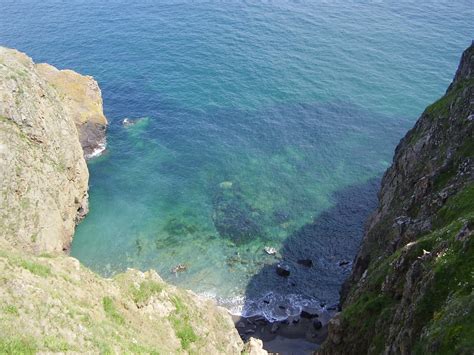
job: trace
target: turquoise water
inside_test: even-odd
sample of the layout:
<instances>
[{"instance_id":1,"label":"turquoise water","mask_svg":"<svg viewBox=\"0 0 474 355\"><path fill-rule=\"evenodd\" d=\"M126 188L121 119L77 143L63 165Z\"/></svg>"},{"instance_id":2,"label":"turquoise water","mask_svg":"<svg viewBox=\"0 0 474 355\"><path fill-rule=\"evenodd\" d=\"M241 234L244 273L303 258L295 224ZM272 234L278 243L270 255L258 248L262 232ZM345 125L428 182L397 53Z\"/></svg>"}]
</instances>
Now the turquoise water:
<instances>
[{"instance_id":1,"label":"turquoise water","mask_svg":"<svg viewBox=\"0 0 474 355\"><path fill-rule=\"evenodd\" d=\"M102 88L105 112L110 122L107 154L90 161L90 214L77 228L71 254L99 273L109 276L130 267L156 270L169 282L215 297L232 308L244 306L249 313L267 307L259 301L270 292L278 302L337 302L337 290L351 266L339 266L340 261L352 261L362 234L364 220L375 205L378 179L391 162L394 147L426 105L443 94L455 71L461 51L469 45L473 33L474 1L321 1L246 2L232 1L89 2L81 1L63 2L3 1L0 16L0 44L24 50L36 60L95 76ZM275 276L274 265L280 258L290 265L291 275L288 280ZM296 264L297 258L312 258L314 267L307 269ZM181 262L188 270L176 275L169 270ZM139 119L133 127L122 127L122 118ZM277 257L264 254L264 246L277 248Z\"/></svg>"}]
</instances>

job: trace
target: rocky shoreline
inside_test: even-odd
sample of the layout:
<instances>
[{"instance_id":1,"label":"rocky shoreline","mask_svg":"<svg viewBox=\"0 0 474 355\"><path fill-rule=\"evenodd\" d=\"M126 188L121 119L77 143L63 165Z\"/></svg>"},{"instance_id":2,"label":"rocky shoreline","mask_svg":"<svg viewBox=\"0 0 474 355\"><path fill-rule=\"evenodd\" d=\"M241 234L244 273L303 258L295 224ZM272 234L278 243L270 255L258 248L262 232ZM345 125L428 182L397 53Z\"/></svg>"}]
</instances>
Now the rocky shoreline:
<instances>
[{"instance_id":1,"label":"rocky shoreline","mask_svg":"<svg viewBox=\"0 0 474 355\"><path fill-rule=\"evenodd\" d=\"M239 316L232 316L235 326L244 342L248 342L252 338L256 338L262 341L264 349L270 353L277 353L282 355L303 354L312 354L324 341L328 334L328 325L330 320L336 313L337 309L325 309L303 308L300 315L289 317L285 320L274 322L270 322L262 316L243 317Z\"/></svg>"}]
</instances>

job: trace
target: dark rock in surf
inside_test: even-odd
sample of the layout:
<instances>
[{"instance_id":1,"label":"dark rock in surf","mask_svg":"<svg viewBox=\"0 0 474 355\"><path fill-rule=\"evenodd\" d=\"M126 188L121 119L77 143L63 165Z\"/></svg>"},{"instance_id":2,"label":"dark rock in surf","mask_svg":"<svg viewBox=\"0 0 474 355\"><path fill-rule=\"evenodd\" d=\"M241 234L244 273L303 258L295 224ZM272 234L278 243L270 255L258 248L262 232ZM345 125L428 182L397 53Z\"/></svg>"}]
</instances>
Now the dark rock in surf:
<instances>
[{"instance_id":1,"label":"dark rock in surf","mask_svg":"<svg viewBox=\"0 0 474 355\"><path fill-rule=\"evenodd\" d=\"M303 307L300 314L301 318L310 319L311 319L315 318L319 316L318 311L316 308L307 307Z\"/></svg>"},{"instance_id":2,"label":"dark rock in surf","mask_svg":"<svg viewBox=\"0 0 474 355\"><path fill-rule=\"evenodd\" d=\"M282 277L288 277L290 274L290 269L288 265L279 263L276 267L276 271L277 275L281 276Z\"/></svg>"}]
</instances>

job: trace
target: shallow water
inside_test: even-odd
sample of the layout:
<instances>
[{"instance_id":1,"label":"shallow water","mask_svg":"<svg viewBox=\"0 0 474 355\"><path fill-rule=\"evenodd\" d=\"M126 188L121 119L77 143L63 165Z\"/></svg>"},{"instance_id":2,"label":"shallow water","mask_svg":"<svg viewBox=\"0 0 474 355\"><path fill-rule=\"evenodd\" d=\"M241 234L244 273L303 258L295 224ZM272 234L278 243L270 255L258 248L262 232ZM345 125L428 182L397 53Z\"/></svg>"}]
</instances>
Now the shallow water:
<instances>
[{"instance_id":1,"label":"shallow water","mask_svg":"<svg viewBox=\"0 0 474 355\"><path fill-rule=\"evenodd\" d=\"M316 1L287 2L190 1L132 2L3 2L0 14L0 43L26 52L35 59L95 76L102 88L105 112L110 122L107 154L90 161L90 214L77 229L71 254L99 273L109 276L128 267L155 269L168 281L217 298L224 304L238 311L245 301L246 313L257 313L266 308L267 316L279 318L274 306L290 299L299 304L316 300L329 304L337 301L337 289L351 266L338 266L341 261L351 261L357 249L366 216L374 208L378 179L390 163L395 145L428 103L441 96L454 74L461 51L468 46L473 33L474 1L402 1ZM281 257L289 263L292 272L289 280L275 276L274 265ZM295 262L300 258L312 258L314 266L306 269ZM124 117L140 119L136 125L125 128L120 123ZM169 270L181 262L189 269L176 275ZM279 250L277 257L264 254L265 245Z\"/></svg>"}]
</instances>

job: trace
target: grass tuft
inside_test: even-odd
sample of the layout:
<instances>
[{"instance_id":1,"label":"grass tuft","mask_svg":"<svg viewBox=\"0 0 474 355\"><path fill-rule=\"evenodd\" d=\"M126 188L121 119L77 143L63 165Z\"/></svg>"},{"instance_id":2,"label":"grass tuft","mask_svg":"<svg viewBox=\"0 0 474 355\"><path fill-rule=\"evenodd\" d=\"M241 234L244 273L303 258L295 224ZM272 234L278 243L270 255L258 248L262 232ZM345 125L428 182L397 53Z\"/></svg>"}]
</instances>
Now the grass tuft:
<instances>
[{"instance_id":1,"label":"grass tuft","mask_svg":"<svg viewBox=\"0 0 474 355\"><path fill-rule=\"evenodd\" d=\"M163 289L163 285L157 282L149 280L150 281L145 281L140 284L138 288L132 288L132 297L136 304L141 304L145 303L155 294L160 293Z\"/></svg>"},{"instance_id":2,"label":"grass tuft","mask_svg":"<svg viewBox=\"0 0 474 355\"><path fill-rule=\"evenodd\" d=\"M12 338L0 338L0 354L22 355L26 355L35 354L37 350L37 347L34 341L30 339Z\"/></svg>"},{"instance_id":3,"label":"grass tuft","mask_svg":"<svg viewBox=\"0 0 474 355\"><path fill-rule=\"evenodd\" d=\"M18 316L19 314L18 308L14 305L8 305L2 308L5 313L13 315Z\"/></svg>"},{"instance_id":4,"label":"grass tuft","mask_svg":"<svg viewBox=\"0 0 474 355\"><path fill-rule=\"evenodd\" d=\"M190 345L195 342L199 339L191 325L189 317L189 312L183 302L179 297L175 296L171 300L176 309L173 315L170 316L169 319L174 330L176 335L180 340L182 348L186 350L189 349Z\"/></svg>"},{"instance_id":5,"label":"grass tuft","mask_svg":"<svg viewBox=\"0 0 474 355\"><path fill-rule=\"evenodd\" d=\"M123 317L118 311L116 308L114 303L111 297L104 297L103 300L103 308L105 312L107 317L116 323L122 325L126 322L125 321Z\"/></svg>"},{"instance_id":6,"label":"grass tuft","mask_svg":"<svg viewBox=\"0 0 474 355\"><path fill-rule=\"evenodd\" d=\"M19 266L23 267L23 268L28 270L32 273L39 276L43 277L47 277L51 275L51 269L47 266L25 260L21 260L19 264Z\"/></svg>"}]
</instances>

